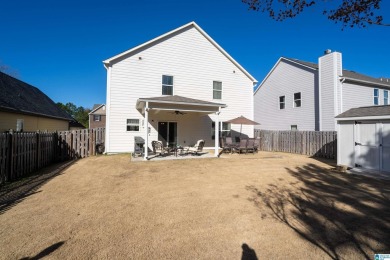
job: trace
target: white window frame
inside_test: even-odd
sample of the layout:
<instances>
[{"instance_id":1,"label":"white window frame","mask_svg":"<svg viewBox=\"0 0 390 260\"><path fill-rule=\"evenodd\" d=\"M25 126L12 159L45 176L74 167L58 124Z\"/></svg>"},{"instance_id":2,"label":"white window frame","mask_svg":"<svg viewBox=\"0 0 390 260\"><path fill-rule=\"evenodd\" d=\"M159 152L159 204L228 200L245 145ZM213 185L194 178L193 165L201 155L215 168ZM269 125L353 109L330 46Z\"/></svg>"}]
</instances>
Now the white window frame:
<instances>
[{"instance_id":1,"label":"white window frame","mask_svg":"<svg viewBox=\"0 0 390 260\"><path fill-rule=\"evenodd\" d=\"M279 96L279 110L283 110L286 109L286 97L284 94L283 96ZM281 102L280 98L283 97L283 102ZM283 104L283 108L281 108L281 104Z\"/></svg>"},{"instance_id":2,"label":"white window frame","mask_svg":"<svg viewBox=\"0 0 390 260\"><path fill-rule=\"evenodd\" d=\"M373 93L373 104L375 105L379 105L379 90L378 88L374 88ZM375 95L375 92L377 92L377 95Z\"/></svg>"},{"instance_id":3,"label":"white window frame","mask_svg":"<svg viewBox=\"0 0 390 260\"><path fill-rule=\"evenodd\" d=\"M219 136L220 138L224 136L223 133L224 132L228 133L225 135L226 137L231 130L231 123L227 123L227 122L220 121L219 132ZM215 138L215 121L212 121L211 132L212 140L216 139ZM227 129L224 129L223 126L225 125Z\"/></svg>"},{"instance_id":4,"label":"white window frame","mask_svg":"<svg viewBox=\"0 0 390 260\"><path fill-rule=\"evenodd\" d=\"M296 108L302 107L302 92L295 92L293 95L293 107ZM299 99L295 99L295 94L299 94L298 93L300 94L300 98ZM296 106L296 101L299 100L300 102L300 106Z\"/></svg>"},{"instance_id":5,"label":"white window frame","mask_svg":"<svg viewBox=\"0 0 390 260\"><path fill-rule=\"evenodd\" d=\"M17 119L16 122L16 128L15 128L17 132L23 132L24 126L24 119Z\"/></svg>"},{"instance_id":6,"label":"white window frame","mask_svg":"<svg viewBox=\"0 0 390 260\"><path fill-rule=\"evenodd\" d=\"M174 77L173 75L163 74L161 78L162 92L161 91L162 95L167 96L174 95ZM172 77L172 85L166 84L163 83L163 80L164 76L168 77ZM164 86L171 87L172 89L172 94L163 94L163 92Z\"/></svg>"},{"instance_id":7,"label":"white window frame","mask_svg":"<svg viewBox=\"0 0 390 260\"><path fill-rule=\"evenodd\" d=\"M140 119L133 118L130 118L126 119L126 132L140 132ZM129 125L130 126L138 126L138 130L128 130ZM138 120L138 123L129 123L129 120Z\"/></svg>"},{"instance_id":8,"label":"white window frame","mask_svg":"<svg viewBox=\"0 0 390 260\"><path fill-rule=\"evenodd\" d=\"M213 83L213 100L222 100L222 94L223 88L222 81L220 81L214 80ZM219 90L214 88L214 83L220 83L221 85L221 89ZM220 96L221 96L220 98L215 98L214 95L215 92L220 92Z\"/></svg>"},{"instance_id":9,"label":"white window frame","mask_svg":"<svg viewBox=\"0 0 390 260\"><path fill-rule=\"evenodd\" d=\"M298 131L298 125L291 125L290 128L291 131ZM294 128L296 129L293 129Z\"/></svg>"},{"instance_id":10,"label":"white window frame","mask_svg":"<svg viewBox=\"0 0 390 260\"><path fill-rule=\"evenodd\" d=\"M389 105L389 91L387 90L383 90L383 105Z\"/></svg>"},{"instance_id":11,"label":"white window frame","mask_svg":"<svg viewBox=\"0 0 390 260\"><path fill-rule=\"evenodd\" d=\"M101 115L93 115L93 121L97 122L101 121ZM98 119L99 120L96 120L96 116Z\"/></svg>"}]
</instances>

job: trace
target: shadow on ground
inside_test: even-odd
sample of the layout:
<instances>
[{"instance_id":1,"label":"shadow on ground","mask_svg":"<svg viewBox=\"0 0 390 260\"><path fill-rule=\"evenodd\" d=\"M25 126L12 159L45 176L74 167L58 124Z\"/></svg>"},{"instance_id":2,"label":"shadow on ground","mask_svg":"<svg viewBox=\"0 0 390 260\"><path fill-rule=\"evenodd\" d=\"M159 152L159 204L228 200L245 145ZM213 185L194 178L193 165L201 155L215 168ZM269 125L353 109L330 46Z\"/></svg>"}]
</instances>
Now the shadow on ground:
<instances>
[{"instance_id":1,"label":"shadow on ground","mask_svg":"<svg viewBox=\"0 0 390 260\"><path fill-rule=\"evenodd\" d=\"M69 161L67 162L59 163L55 165L50 166L38 171L36 174L14 182L8 183L0 187L0 215L4 213L8 210L22 201L26 198L41 191L36 191L47 182L56 176L60 175L67 168L72 165L76 161Z\"/></svg>"},{"instance_id":2,"label":"shadow on ground","mask_svg":"<svg viewBox=\"0 0 390 260\"><path fill-rule=\"evenodd\" d=\"M57 243L56 243L48 247L40 252L36 255L32 257L26 257L19 259L22 260L36 260L41 259L46 256L47 256L56 250L60 247L66 242L62 241Z\"/></svg>"},{"instance_id":3,"label":"shadow on ground","mask_svg":"<svg viewBox=\"0 0 390 260\"><path fill-rule=\"evenodd\" d=\"M252 195L249 199L262 211L261 218L271 217L286 225L301 236L301 237L322 250L332 259L342 259L347 252L354 252L362 258L369 259L373 257L373 253L390 253L390 181L378 180L362 176L348 175L334 172L313 164L309 164L295 169L286 168L289 174L296 178L296 181L278 186L273 184L269 185L266 190L260 189L253 185L247 186L247 190L251 191Z\"/></svg>"},{"instance_id":4,"label":"shadow on ground","mask_svg":"<svg viewBox=\"0 0 390 260\"><path fill-rule=\"evenodd\" d=\"M245 243L243 244L242 245L242 255L241 260L258 260L258 258L256 254L255 250L250 247Z\"/></svg>"}]
</instances>

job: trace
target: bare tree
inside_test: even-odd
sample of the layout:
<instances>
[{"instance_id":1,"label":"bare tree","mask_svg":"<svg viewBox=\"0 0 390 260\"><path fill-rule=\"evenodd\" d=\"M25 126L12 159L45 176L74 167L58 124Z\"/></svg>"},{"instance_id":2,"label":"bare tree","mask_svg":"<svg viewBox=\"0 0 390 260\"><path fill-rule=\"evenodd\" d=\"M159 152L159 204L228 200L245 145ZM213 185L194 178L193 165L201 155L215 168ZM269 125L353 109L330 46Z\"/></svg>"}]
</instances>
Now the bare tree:
<instances>
[{"instance_id":1,"label":"bare tree","mask_svg":"<svg viewBox=\"0 0 390 260\"><path fill-rule=\"evenodd\" d=\"M324 7L322 14L327 16L328 19L333 21L336 23L341 23L344 28L348 26L353 27L365 27L368 25L375 25L390 26L390 24L383 23L383 16L375 14L380 8L381 0L339 0L335 1L329 0L252 0L242 0L243 3L248 5L250 10L258 11L266 13L273 19L277 21L283 21L289 18L294 18L308 8L320 3L324 3Z\"/></svg>"}]
</instances>

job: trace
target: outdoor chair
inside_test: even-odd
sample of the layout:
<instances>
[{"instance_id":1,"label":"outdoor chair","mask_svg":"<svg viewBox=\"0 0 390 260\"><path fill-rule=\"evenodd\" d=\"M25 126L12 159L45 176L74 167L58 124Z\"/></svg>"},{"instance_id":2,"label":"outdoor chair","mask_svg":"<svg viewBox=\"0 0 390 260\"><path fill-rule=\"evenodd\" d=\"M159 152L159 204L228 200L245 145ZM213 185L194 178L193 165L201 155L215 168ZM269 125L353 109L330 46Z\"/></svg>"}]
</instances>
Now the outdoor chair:
<instances>
[{"instance_id":1,"label":"outdoor chair","mask_svg":"<svg viewBox=\"0 0 390 260\"><path fill-rule=\"evenodd\" d=\"M245 139L241 139L239 144L237 145L233 148L236 152L241 154L242 151L246 151L247 147L247 141L249 140Z\"/></svg>"},{"instance_id":2,"label":"outdoor chair","mask_svg":"<svg viewBox=\"0 0 390 260\"><path fill-rule=\"evenodd\" d=\"M152 141L152 143L153 153L157 156L163 156L166 152L167 154L167 150L163 147L163 143L160 141Z\"/></svg>"},{"instance_id":3,"label":"outdoor chair","mask_svg":"<svg viewBox=\"0 0 390 260\"><path fill-rule=\"evenodd\" d=\"M232 146L227 144L224 140L225 139L221 137L220 140L220 148L222 149L218 156L219 157L222 153L226 152L231 153L232 151Z\"/></svg>"},{"instance_id":4,"label":"outdoor chair","mask_svg":"<svg viewBox=\"0 0 390 260\"><path fill-rule=\"evenodd\" d=\"M247 154L248 152L252 152L254 155L255 151L255 139L253 138L249 138L247 142L246 153Z\"/></svg>"},{"instance_id":5,"label":"outdoor chair","mask_svg":"<svg viewBox=\"0 0 390 260\"><path fill-rule=\"evenodd\" d=\"M228 146L233 147L234 146L233 142L232 137L226 137L225 144Z\"/></svg>"},{"instance_id":6,"label":"outdoor chair","mask_svg":"<svg viewBox=\"0 0 390 260\"><path fill-rule=\"evenodd\" d=\"M198 140L195 146L191 147L185 147L184 149L186 153L187 154L191 153L193 155L198 155L200 151L201 152L202 152L205 142L204 140Z\"/></svg>"},{"instance_id":7,"label":"outdoor chair","mask_svg":"<svg viewBox=\"0 0 390 260\"><path fill-rule=\"evenodd\" d=\"M255 139L254 148L255 152L257 153L259 151L260 145L260 137L258 137Z\"/></svg>"}]
</instances>

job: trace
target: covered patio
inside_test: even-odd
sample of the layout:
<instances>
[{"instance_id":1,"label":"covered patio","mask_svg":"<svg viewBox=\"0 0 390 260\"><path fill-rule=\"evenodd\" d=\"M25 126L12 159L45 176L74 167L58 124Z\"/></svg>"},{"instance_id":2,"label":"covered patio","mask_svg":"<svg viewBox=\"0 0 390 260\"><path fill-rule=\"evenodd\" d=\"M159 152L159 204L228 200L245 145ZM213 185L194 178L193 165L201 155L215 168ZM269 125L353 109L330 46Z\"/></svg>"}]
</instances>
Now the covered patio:
<instances>
[{"instance_id":1,"label":"covered patio","mask_svg":"<svg viewBox=\"0 0 390 260\"><path fill-rule=\"evenodd\" d=\"M212 102L184 97L182 96L175 95L171 96L165 96L146 98L139 98L136 103L136 108L144 117L142 138L143 137L146 145L149 148L144 151L143 159L148 160L152 156L151 141L161 141L165 147L178 147L176 146L186 147L194 145L199 140L205 140L205 148L213 150L213 156L218 156L219 148L219 141L220 122L219 118L222 108L228 107L225 104ZM212 126L214 128L212 133Z\"/></svg>"}]
</instances>

